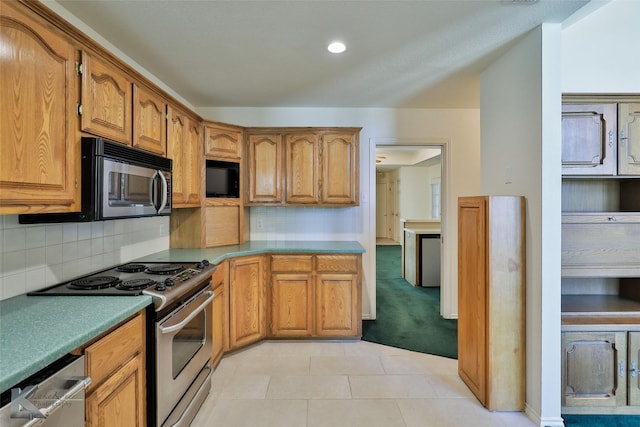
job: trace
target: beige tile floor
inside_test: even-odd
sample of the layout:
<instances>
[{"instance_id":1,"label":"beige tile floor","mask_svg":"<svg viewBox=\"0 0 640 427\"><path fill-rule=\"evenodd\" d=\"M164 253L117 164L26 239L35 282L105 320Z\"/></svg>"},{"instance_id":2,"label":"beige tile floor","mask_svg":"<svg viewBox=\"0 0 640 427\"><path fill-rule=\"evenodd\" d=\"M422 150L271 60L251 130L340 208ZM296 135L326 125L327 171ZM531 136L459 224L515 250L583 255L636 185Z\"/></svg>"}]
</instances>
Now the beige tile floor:
<instances>
[{"instance_id":1,"label":"beige tile floor","mask_svg":"<svg viewBox=\"0 0 640 427\"><path fill-rule=\"evenodd\" d=\"M483 408L457 375L457 360L418 353L362 341L264 341L241 351L226 355L214 373L211 392L194 421L192 427L427 427L533 427L534 423L518 412L490 412Z\"/></svg>"}]
</instances>

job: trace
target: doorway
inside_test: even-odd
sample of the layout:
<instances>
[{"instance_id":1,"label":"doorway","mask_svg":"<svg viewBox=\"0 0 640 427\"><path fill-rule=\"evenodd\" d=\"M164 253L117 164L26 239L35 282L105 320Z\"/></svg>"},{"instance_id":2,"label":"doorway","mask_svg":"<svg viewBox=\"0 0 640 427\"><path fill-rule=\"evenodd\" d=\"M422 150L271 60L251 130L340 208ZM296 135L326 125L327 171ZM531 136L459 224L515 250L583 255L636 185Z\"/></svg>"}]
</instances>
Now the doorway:
<instances>
[{"instance_id":1,"label":"doorway","mask_svg":"<svg viewBox=\"0 0 640 427\"><path fill-rule=\"evenodd\" d=\"M371 138L369 147L372 172L376 169L376 165L383 165L385 160L379 156L390 158L389 154L397 153L407 157L413 156L417 150L435 150L431 155L423 158L413 164L439 156L440 175L423 184L432 191L440 191L439 204L441 236L440 283L441 298L440 303L440 313L447 313L447 305L442 302L449 300L454 289L449 289L451 281L449 279L450 273L448 269L451 263L447 242L447 180L449 140L444 138L404 139L386 138ZM384 188L388 189L382 197L376 197L370 211L372 217L371 230L377 232L382 228L380 235L393 240L401 245L403 234L401 222L402 216L402 207L400 202L395 210L390 207L397 194L399 200L407 190L404 185L402 175L396 179L392 177L387 180L386 185L378 186L377 172L372 174L371 189L376 188L376 195ZM370 319L376 319L376 307L377 295L374 286L370 295L371 307L371 314ZM377 277L375 254L372 261L371 277ZM428 211L423 215L431 218L435 216L433 211ZM380 225L377 220L378 215L383 215L387 212ZM411 174L404 175L406 180L411 178ZM382 206L377 206L380 199ZM398 219L394 220L397 211Z\"/></svg>"}]
</instances>

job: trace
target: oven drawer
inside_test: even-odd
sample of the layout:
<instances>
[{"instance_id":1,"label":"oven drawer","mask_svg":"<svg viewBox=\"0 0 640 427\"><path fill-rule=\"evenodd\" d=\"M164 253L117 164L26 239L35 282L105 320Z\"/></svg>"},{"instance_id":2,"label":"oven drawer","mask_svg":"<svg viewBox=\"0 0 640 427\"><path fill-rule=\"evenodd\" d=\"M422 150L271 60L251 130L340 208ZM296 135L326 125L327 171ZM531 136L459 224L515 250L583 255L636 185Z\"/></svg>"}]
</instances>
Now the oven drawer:
<instances>
[{"instance_id":1,"label":"oven drawer","mask_svg":"<svg viewBox=\"0 0 640 427\"><path fill-rule=\"evenodd\" d=\"M141 314L137 314L134 318L95 343L85 349L85 354L87 362L87 375L92 378L92 382L87 391L89 393L136 354L142 352L144 348L145 338L145 331L144 318Z\"/></svg>"}]
</instances>

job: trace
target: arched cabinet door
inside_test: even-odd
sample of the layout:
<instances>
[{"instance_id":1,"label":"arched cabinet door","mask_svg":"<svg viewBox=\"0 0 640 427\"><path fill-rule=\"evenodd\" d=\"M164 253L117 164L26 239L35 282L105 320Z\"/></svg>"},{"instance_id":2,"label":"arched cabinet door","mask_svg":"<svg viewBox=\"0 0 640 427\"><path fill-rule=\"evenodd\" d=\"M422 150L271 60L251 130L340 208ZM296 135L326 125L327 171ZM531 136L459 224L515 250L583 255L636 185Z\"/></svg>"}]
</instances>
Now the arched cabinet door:
<instances>
[{"instance_id":1,"label":"arched cabinet door","mask_svg":"<svg viewBox=\"0 0 640 427\"><path fill-rule=\"evenodd\" d=\"M0 6L0 72L0 188L0 214L47 212L69 212L79 210L80 148L76 122L70 118L76 117L77 89L75 67L76 48L67 37L45 24L44 20L14 2L2 2Z\"/></svg>"}]
</instances>

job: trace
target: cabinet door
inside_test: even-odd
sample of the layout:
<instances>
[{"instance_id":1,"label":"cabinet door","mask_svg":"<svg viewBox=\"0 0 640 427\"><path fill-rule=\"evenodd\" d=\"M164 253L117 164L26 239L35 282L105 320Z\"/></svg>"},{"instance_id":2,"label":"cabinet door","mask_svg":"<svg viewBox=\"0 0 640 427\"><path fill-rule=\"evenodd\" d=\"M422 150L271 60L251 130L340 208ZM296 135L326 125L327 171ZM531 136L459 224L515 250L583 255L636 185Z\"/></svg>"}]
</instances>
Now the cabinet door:
<instances>
[{"instance_id":1,"label":"cabinet door","mask_svg":"<svg viewBox=\"0 0 640 427\"><path fill-rule=\"evenodd\" d=\"M228 286L227 271L227 263L223 262L217 266L217 268L212 277L212 286L214 294L214 298L212 304L212 333L213 337L212 348L212 362L215 368L222 356L224 351L224 345L225 329L228 330L227 311L225 307L225 290Z\"/></svg>"},{"instance_id":2,"label":"cabinet door","mask_svg":"<svg viewBox=\"0 0 640 427\"><path fill-rule=\"evenodd\" d=\"M127 362L89 395L86 400L86 409L87 427L118 426L144 426L146 417L144 359L143 355L139 354Z\"/></svg>"},{"instance_id":3,"label":"cabinet door","mask_svg":"<svg viewBox=\"0 0 640 427\"><path fill-rule=\"evenodd\" d=\"M359 332L358 278L356 274L318 273L316 284L316 336L357 336Z\"/></svg>"},{"instance_id":4,"label":"cabinet door","mask_svg":"<svg viewBox=\"0 0 640 427\"><path fill-rule=\"evenodd\" d=\"M616 104L577 105L569 104L562 107L562 174L567 175L616 175L617 138Z\"/></svg>"},{"instance_id":5,"label":"cabinet door","mask_svg":"<svg viewBox=\"0 0 640 427\"><path fill-rule=\"evenodd\" d=\"M14 4L24 9L20 4L12 2L2 2L0 19L0 121L0 215L8 214L46 212L69 212L79 210L80 146L75 124L77 95L76 75L74 70L75 52L73 45L64 37L28 14L14 9Z\"/></svg>"},{"instance_id":6,"label":"cabinet door","mask_svg":"<svg viewBox=\"0 0 640 427\"><path fill-rule=\"evenodd\" d=\"M618 175L640 175L640 103L624 103L618 105L618 113L620 141L618 152Z\"/></svg>"},{"instance_id":7,"label":"cabinet door","mask_svg":"<svg viewBox=\"0 0 640 427\"><path fill-rule=\"evenodd\" d=\"M632 406L640 406L640 332L628 332L628 339L629 346L628 351L628 404Z\"/></svg>"},{"instance_id":8,"label":"cabinet door","mask_svg":"<svg viewBox=\"0 0 640 427\"><path fill-rule=\"evenodd\" d=\"M278 134L267 134L263 135L248 135L248 153L247 166L249 180L247 200L248 204L282 203L282 136Z\"/></svg>"},{"instance_id":9,"label":"cabinet door","mask_svg":"<svg viewBox=\"0 0 640 427\"><path fill-rule=\"evenodd\" d=\"M166 154L166 130L167 126L166 115L166 101L161 97L143 87L134 84L133 91L133 146L163 156Z\"/></svg>"},{"instance_id":10,"label":"cabinet door","mask_svg":"<svg viewBox=\"0 0 640 427\"><path fill-rule=\"evenodd\" d=\"M357 167L358 163L358 140L356 134L336 134L328 133L321 136L321 157L322 165L321 198L321 204L357 205L359 200L359 172Z\"/></svg>"},{"instance_id":11,"label":"cabinet door","mask_svg":"<svg viewBox=\"0 0 640 427\"><path fill-rule=\"evenodd\" d=\"M562 332L562 406L621 406L627 404L627 374L626 369L627 337L625 332Z\"/></svg>"},{"instance_id":12,"label":"cabinet door","mask_svg":"<svg viewBox=\"0 0 640 427\"><path fill-rule=\"evenodd\" d=\"M196 207L200 205L200 192L202 176L201 169L200 134L200 125L185 113L169 105L168 110L167 135L167 156L173 159L172 200L173 207Z\"/></svg>"},{"instance_id":13,"label":"cabinet door","mask_svg":"<svg viewBox=\"0 0 640 427\"><path fill-rule=\"evenodd\" d=\"M238 128L207 123L204 127L205 137L205 155L217 158L239 160L242 156L242 131Z\"/></svg>"},{"instance_id":14,"label":"cabinet door","mask_svg":"<svg viewBox=\"0 0 640 427\"><path fill-rule=\"evenodd\" d=\"M272 273L271 282L272 289L271 300L271 335L278 337L298 337L311 336L313 332L313 277L310 271L309 273Z\"/></svg>"},{"instance_id":15,"label":"cabinet door","mask_svg":"<svg viewBox=\"0 0 640 427\"><path fill-rule=\"evenodd\" d=\"M485 333L486 321L486 266L487 262L486 243L486 201L483 197L459 199L458 213L458 311L460 315L458 323L458 370L461 378L484 405L486 401L486 337Z\"/></svg>"},{"instance_id":16,"label":"cabinet door","mask_svg":"<svg viewBox=\"0 0 640 427\"><path fill-rule=\"evenodd\" d=\"M238 244L240 241L240 206L207 206L205 209L205 222L206 226L205 241L205 245L208 247L220 246L232 244Z\"/></svg>"},{"instance_id":17,"label":"cabinet door","mask_svg":"<svg viewBox=\"0 0 640 427\"><path fill-rule=\"evenodd\" d=\"M236 258L230 262L230 298L229 302L230 320L229 344L231 349L235 349L259 340L265 337L266 318L265 314L265 303L266 299L264 281L265 268L263 256Z\"/></svg>"},{"instance_id":18,"label":"cabinet door","mask_svg":"<svg viewBox=\"0 0 640 427\"><path fill-rule=\"evenodd\" d=\"M132 133L132 83L124 73L115 66L83 50L82 55L83 68L82 79L82 106L81 127L83 131L115 141L130 145Z\"/></svg>"},{"instance_id":19,"label":"cabinet door","mask_svg":"<svg viewBox=\"0 0 640 427\"><path fill-rule=\"evenodd\" d=\"M286 203L291 204L317 204L319 200L318 187L319 179L318 172L319 174L318 138L316 134L294 134L296 135L285 135L285 147L286 159L285 163L286 173Z\"/></svg>"}]
</instances>

